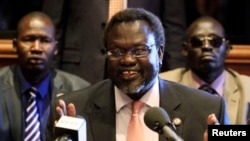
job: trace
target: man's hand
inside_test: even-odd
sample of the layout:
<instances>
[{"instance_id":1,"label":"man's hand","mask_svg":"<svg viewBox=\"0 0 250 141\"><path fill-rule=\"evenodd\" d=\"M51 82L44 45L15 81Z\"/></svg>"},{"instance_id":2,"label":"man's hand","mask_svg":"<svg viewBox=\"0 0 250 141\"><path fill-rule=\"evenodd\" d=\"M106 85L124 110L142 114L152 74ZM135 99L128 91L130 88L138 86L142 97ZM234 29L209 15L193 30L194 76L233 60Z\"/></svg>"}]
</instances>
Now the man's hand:
<instances>
[{"instance_id":1,"label":"man's hand","mask_svg":"<svg viewBox=\"0 0 250 141\"><path fill-rule=\"evenodd\" d=\"M209 115L208 116L207 121L207 125L219 125L219 123L214 113L213 113ZM203 141L208 141L208 133L207 129L206 129L203 135Z\"/></svg>"},{"instance_id":2,"label":"man's hand","mask_svg":"<svg viewBox=\"0 0 250 141\"><path fill-rule=\"evenodd\" d=\"M207 124L210 125L219 125L219 123L214 113L213 113L209 115L207 119Z\"/></svg>"},{"instance_id":3,"label":"man's hand","mask_svg":"<svg viewBox=\"0 0 250 141\"><path fill-rule=\"evenodd\" d=\"M73 103L69 103L67 107L66 106L65 102L61 99L59 101L59 106L56 107L56 111L59 117L58 118L58 119L62 116L71 116L75 117L76 116L76 112L75 107ZM57 123L57 119L55 122L54 120L54 125L58 124ZM55 132L55 127L53 130L54 134Z\"/></svg>"},{"instance_id":4,"label":"man's hand","mask_svg":"<svg viewBox=\"0 0 250 141\"><path fill-rule=\"evenodd\" d=\"M56 111L57 113L60 117L63 116L71 116L75 117L76 116L76 112L75 107L73 103L69 103L67 107L66 106L65 102L61 99L59 101L59 106L56 107Z\"/></svg>"}]
</instances>

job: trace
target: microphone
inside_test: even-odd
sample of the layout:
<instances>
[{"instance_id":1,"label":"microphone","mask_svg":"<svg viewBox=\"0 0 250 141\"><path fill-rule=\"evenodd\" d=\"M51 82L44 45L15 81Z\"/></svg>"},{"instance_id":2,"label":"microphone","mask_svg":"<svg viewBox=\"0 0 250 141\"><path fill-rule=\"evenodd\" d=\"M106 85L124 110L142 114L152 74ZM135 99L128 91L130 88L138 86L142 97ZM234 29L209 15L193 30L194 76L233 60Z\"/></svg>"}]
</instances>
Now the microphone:
<instances>
[{"instance_id":1,"label":"microphone","mask_svg":"<svg viewBox=\"0 0 250 141\"><path fill-rule=\"evenodd\" d=\"M169 116L166 111L162 108L158 107L153 107L149 109L148 109L145 114L144 117L144 121L147 126L147 127L156 132L160 134L162 134L168 139L166 140L173 141L183 141L183 139L178 136L175 132L176 132L176 128L174 124L171 121Z\"/></svg>"},{"instance_id":2,"label":"microphone","mask_svg":"<svg viewBox=\"0 0 250 141\"><path fill-rule=\"evenodd\" d=\"M58 121L55 126L55 130L56 140L54 141L87 141L86 126L86 120L83 118L79 118L67 116L62 116Z\"/></svg>"}]
</instances>

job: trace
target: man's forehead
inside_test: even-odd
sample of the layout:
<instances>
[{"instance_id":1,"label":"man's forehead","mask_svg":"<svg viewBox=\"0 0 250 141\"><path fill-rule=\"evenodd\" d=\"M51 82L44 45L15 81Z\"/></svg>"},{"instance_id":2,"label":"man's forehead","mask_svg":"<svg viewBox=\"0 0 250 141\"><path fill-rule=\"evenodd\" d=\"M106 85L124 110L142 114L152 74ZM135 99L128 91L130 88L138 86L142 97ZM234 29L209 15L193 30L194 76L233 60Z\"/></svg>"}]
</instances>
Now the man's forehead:
<instances>
[{"instance_id":1,"label":"man's forehead","mask_svg":"<svg viewBox=\"0 0 250 141\"><path fill-rule=\"evenodd\" d=\"M196 24L190 32L191 35L196 34L202 34L200 35L207 34L217 34L223 36L223 30L221 26L215 23L211 22L201 22L197 24Z\"/></svg>"}]
</instances>

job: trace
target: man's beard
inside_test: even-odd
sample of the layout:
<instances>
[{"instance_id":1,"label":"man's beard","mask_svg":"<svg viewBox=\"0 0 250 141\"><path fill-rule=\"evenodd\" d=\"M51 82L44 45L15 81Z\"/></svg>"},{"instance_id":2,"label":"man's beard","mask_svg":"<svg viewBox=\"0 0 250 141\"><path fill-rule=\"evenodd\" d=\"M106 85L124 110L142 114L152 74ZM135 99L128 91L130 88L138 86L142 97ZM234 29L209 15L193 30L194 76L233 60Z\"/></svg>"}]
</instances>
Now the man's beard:
<instances>
[{"instance_id":1,"label":"man's beard","mask_svg":"<svg viewBox=\"0 0 250 141\"><path fill-rule=\"evenodd\" d=\"M119 85L118 88L123 92L126 94L133 94L140 93L145 87L145 82L144 82L140 84L134 84L132 83L128 85L127 84L123 85Z\"/></svg>"},{"instance_id":2,"label":"man's beard","mask_svg":"<svg viewBox=\"0 0 250 141\"><path fill-rule=\"evenodd\" d=\"M139 82L132 82L124 83L120 83L116 84L117 86L123 93L128 94L139 94L144 93L150 89L153 85L155 81L156 77L148 80L144 79L138 83Z\"/></svg>"}]
</instances>

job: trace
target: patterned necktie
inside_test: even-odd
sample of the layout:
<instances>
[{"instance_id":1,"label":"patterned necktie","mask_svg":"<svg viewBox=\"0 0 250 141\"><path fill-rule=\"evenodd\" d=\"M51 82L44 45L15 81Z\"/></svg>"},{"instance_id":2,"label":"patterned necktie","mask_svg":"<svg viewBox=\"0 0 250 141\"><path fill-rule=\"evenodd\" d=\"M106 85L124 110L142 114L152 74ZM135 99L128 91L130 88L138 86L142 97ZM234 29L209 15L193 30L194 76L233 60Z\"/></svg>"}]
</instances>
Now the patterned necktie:
<instances>
[{"instance_id":1,"label":"patterned necktie","mask_svg":"<svg viewBox=\"0 0 250 141\"><path fill-rule=\"evenodd\" d=\"M139 113L141 109L144 105L144 103L139 101L135 101L133 102L132 103L132 113L128 128L127 139L127 141L144 141L144 132L142 124L142 120L141 122L138 112Z\"/></svg>"},{"instance_id":2,"label":"patterned necktie","mask_svg":"<svg viewBox=\"0 0 250 141\"><path fill-rule=\"evenodd\" d=\"M37 90L35 87L32 87L29 91L28 105L26 109L25 129L25 134L24 141L40 141L40 126L38 110L36 102L36 98Z\"/></svg>"},{"instance_id":3,"label":"patterned necktie","mask_svg":"<svg viewBox=\"0 0 250 141\"><path fill-rule=\"evenodd\" d=\"M204 84L203 85L199 87L199 89L207 92L214 95L219 95L216 90L209 86L210 85Z\"/></svg>"}]
</instances>

